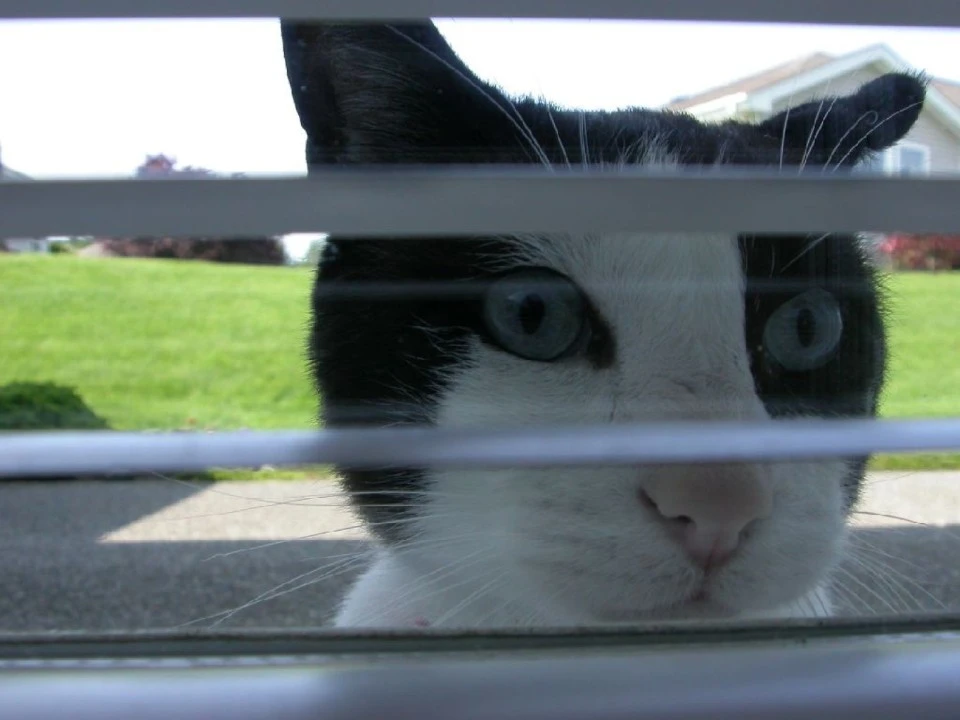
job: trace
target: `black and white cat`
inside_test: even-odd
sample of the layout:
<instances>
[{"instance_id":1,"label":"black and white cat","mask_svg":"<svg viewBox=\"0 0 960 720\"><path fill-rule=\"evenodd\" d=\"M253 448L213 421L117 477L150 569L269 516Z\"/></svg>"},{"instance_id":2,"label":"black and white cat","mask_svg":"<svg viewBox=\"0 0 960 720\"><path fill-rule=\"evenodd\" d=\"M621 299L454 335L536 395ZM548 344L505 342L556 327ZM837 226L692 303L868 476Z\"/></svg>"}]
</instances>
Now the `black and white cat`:
<instances>
[{"instance_id":1,"label":"black and white cat","mask_svg":"<svg viewBox=\"0 0 960 720\"><path fill-rule=\"evenodd\" d=\"M320 264L313 296L314 317L310 346L327 426L414 424L485 427L636 422L649 420L864 416L875 414L884 372L884 328L880 286L861 243L853 236L618 233L464 237L330 238ZM866 462L862 459L795 463L459 472L342 470L344 487L378 542L377 558L345 599L336 624L346 627L551 627L675 618L813 616L831 613L826 581L843 548L845 519L857 497ZM285 22L282 29L289 79L307 140L307 164L486 163L737 165L846 168L903 138L919 115L926 91L922 77L887 74L848 96L800 105L762 122L705 124L687 115L638 109L574 113L528 99L513 101L469 71L431 23L334 25Z\"/></svg>"}]
</instances>

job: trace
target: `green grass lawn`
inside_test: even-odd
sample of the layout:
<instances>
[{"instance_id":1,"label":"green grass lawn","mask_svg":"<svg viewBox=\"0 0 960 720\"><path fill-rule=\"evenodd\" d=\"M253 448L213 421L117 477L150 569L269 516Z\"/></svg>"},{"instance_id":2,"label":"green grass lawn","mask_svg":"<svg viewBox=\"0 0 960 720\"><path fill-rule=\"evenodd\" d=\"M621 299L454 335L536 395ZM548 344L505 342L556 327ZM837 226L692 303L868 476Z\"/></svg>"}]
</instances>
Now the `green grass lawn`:
<instances>
[{"instance_id":1,"label":"green grass lawn","mask_svg":"<svg viewBox=\"0 0 960 720\"><path fill-rule=\"evenodd\" d=\"M890 360L888 385L881 401L881 415L890 418L946 417L960 415L960 272L946 273L898 273L889 277L889 295ZM920 455L886 456L875 458L873 464L876 469L960 468L960 454L924 454Z\"/></svg>"},{"instance_id":2,"label":"green grass lawn","mask_svg":"<svg viewBox=\"0 0 960 720\"><path fill-rule=\"evenodd\" d=\"M310 428L316 407L305 362L305 334L311 273L303 268L242 266L210 263L136 259L106 260L60 256L16 256L0 258L0 336L4 347L0 360L0 384L12 381L52 381L76 387L90 406L116 429L127 430L196 428L223 429Z\"/></svg>"},{"instance_id":3,"label":"green grass lawn","mask_svg":"<svg viewBox=\"0 0 960 720\"><path fill-rule=\"evenodd\" d=\"M13 381L51 381L75 387L90 406L118 430L175 429L274 429L315 427L316 404L305 360L305 340L311 273L307 268L251 266L141 259L103 260L65 256L0 255L0 385ZM231 473L256 478L256 473Z\"/></svg>"},{"instance_id":4,"label":"green grass lawn","mask_svg":"<svg viewBox=\"0 0 960 720\"><path fill-rule=\"evenodd\" d=\"M315 427L316 404L305 362L305 337L312 270L157 260L101 260L63 256L0 255L0 385L13 381L51 381L76 387L87 403L116 429L270 429ZM891 277L891 374L881 413L887 417L930 417L960 414L960 273L946 274L899 274ZM960 467L960 455L881 457L874 466L891 468Z\"/></svg>"}]
</instances>

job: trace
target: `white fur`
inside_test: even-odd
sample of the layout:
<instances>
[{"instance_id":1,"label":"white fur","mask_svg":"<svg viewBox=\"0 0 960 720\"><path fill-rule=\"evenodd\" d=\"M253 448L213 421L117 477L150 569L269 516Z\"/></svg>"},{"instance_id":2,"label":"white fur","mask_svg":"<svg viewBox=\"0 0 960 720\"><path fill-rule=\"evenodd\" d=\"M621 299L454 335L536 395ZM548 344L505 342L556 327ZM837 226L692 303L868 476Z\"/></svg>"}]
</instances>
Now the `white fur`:
<instances>
[{"instance_id":1,"label":"white fur","mask_svg":"<svg viewBox=\"0 0 960 720\"><path fill-rule=\"evenodd\" d=\"M756 470L773 495L773 511L708 583L711 606L685 604L704 576L637 500L637 489L645 477L670 478L690 467L661 467L445 472L429 474L430 489L413 525L415 536L407 548L381 548L374 563L349 594L336 621L340 627L410 626L423 622L442 627L579 626L598 623L726 616L763 617L829 614L829 602L820 584L837 559L843 539L842 484L843 462L761 464ZM616 344L615 366L599 370L584 360L544 363L526 361L476 342L441 402L437 420L440 426L496 427L556 423L576 424L676 419L764 419L768 417L755 392L745 345L741 259L734 236L724 235L626 235L518 237L521 249L511 263L546 265L570 276L584 291L611 328Z\"/></svg>"}]
</instances>

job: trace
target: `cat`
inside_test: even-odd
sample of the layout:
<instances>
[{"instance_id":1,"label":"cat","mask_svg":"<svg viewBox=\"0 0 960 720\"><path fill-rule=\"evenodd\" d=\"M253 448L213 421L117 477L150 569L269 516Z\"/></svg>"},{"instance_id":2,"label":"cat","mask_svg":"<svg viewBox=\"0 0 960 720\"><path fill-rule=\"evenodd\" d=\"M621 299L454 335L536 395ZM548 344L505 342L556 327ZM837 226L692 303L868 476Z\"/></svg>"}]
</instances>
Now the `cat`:
<instances>
[{"instance_id":1,"label":"cat","mask_svg":"<svg viewBox=\"0 0 960 720\"><path fill-rule=\"evenodd\" d=\"M485 428L678 420L760 420L797 417L874 417L886 367L882 280L857 236L840 234L780 235L639 233L525 234L479 237L329 237L317 269L309 350L322 407L321 420L329 427L412 425ZM340 627L470 628L565 627L675 619L682 620L831 615L829 576L843 550L846 519L857 500L867 457L806 462L460 471L340 469L344 490L378 544L373 563L350 590L334 623ZM281 22L288 80L303 129L309 170L338 165L425 164L756 166L786 171L849 169L906 136L921 111L927 82L922 76L892 72L867 83L851 94L798 105L759 122L705 123L683 113L638 109L579 113L532 99L510 99L469 70L430 21L388 25Z\"/></svg>"}]
</instances>

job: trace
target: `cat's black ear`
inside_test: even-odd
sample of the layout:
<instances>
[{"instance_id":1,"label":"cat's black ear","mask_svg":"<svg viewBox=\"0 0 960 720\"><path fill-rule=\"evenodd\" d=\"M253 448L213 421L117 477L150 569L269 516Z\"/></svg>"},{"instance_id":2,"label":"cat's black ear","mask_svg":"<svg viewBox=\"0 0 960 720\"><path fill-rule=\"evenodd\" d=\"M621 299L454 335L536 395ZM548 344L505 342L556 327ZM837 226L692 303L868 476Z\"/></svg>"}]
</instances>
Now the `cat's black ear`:
<instances>
[{"instance_id":1,"label":"cat's black ear","mask_svg":"<svg viewBox=\"0 0 960 720\"><path fill-rule=\"evenodd\" d=\"M865 84L855 93L847 96L826 98L797 106L773 116L759 125L765 140L782 148L782 164L797 165L803 164L809 167L850 167L871 153L888 148L904 137L914 125L923 107L927 82L923 76L903 73L889 73Z\"/></svg>"},{"instance_id":2,"label":"cat's black ear","mask_svg":"<svg viewBox=\"0 0 960 720\"><path fill-rule=\"evenodd\" d=\"M462 62L432 23L362 24L340 24L282 21L281 30L288 76L299 118L307 136L307 161L309 166L336 163L456 163L495 158L499 147L518 147L516 129L511 125L509 113L515 112L501 92L478 79Z\"/></svg>"}]
</instances>

